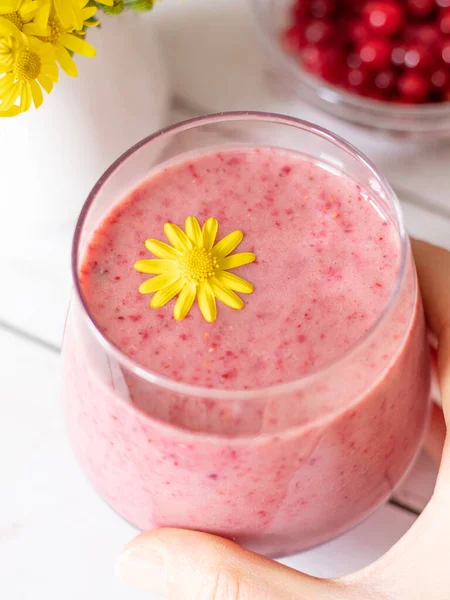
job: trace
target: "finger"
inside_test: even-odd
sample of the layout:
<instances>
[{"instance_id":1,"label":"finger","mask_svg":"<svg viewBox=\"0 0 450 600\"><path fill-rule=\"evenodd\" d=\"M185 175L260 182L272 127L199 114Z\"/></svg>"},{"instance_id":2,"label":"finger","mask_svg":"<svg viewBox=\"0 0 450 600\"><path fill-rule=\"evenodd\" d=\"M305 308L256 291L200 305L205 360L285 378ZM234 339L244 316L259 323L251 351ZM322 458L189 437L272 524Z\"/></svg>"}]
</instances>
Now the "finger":
<instances>
[{"instance_id":1,"label":"finger","mask_svg":"<svg viewBox=\"0 0 450 600\"><path fill-rule=\"evenodd\" d=\"M424 446L427 452L435 462L439 465L441 460L446 437L446 425L442 410L439 406L434 403L433 402L429 428Z\"/></svg>"},{"instance_id":2,"label":"finger","mask_svg":"<svg viewBox=\"0 0 450 600\"><path fill-rule=\"evenodd\" d=\"M450 420L450 253L444 249L436 247L424 242L412 240L412 245L420 283L424 306L428 322L438 340L438 371L444 411L447 420Z\"/></svg>"},{"instance_id":3,"label":"finger","mask_svg":"<svg viewBox=\"0 0 450 600\"><path fill-rule=\"evenodd\" d=\"M231 542L209 534L173 529L161 529L138 536L124 551L119 561L118 572L123 581L133 587L164 596L168 600L195 599L208 600L295 600L302 598L310 600L347 600L351 598L342 584L338 584L332 581L315 579L246 550Z\"/></svg>"}]
</instances>

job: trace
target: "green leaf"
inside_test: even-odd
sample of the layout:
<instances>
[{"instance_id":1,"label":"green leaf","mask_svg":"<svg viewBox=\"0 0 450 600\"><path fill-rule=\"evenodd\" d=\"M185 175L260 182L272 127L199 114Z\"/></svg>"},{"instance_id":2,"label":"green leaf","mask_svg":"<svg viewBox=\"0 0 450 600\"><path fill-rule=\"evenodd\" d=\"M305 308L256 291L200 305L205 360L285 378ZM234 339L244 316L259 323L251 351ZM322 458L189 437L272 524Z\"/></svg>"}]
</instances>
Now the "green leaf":
<instances>
[{"instance_id":1,"label":"green leaf","mask_svg":"<svg viewBox=\"0 0 450 600\"><path fill-rule=\"evenodd\" d=\"M155 0L129 0L127 3L127 7L137 12L144 12L152 10L154 6L155 2Z\"/></svg>"},{"instance_id":2,"label":"green leaf","mask_svg":"<svg viewBox=\"0 0 450 600\"><path fill-rule=\"evenodd\" d=\"M113 16L121 14L124 10L125 8L125 4L124 0L114 0L114 4L113 6L109 6L100 4L97 4L98 7L102 9L105 14L109 16Z\"/></svg>"}]
</instances>

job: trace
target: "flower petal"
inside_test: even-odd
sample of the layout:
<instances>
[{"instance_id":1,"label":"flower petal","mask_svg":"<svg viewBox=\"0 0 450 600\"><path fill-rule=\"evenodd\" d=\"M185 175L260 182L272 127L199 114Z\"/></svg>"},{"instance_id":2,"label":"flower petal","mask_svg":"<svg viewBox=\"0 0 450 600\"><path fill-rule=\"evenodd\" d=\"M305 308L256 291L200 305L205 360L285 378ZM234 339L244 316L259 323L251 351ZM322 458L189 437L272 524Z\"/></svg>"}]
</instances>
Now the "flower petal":
<instances>
[{"instance_id":1,"label":"flower petal","mask_svg":"<svg viewBox=\"0 0 450 600\"><path fill-rule=\"evenodd\" d=\"M236 291L241 293L250 294L254 291L253 285L244 279L232 273L225 271L219 271L215 276L216 281L232 290Z\"/></svg>"},{"instance_id":2,"label":"flower petal","mask_svg":"<svg viewBox=\"0 0 450 600\"><path fill-rule=\"evenodd\" d=\"M245 252L236 254L223 258L219 260L219 265L222 270L225 270L235 268L254 262L256 259L256 254L249 252Z\"/></svg>"},{"instance_id":3,"label":"flower petal","mask_svg":"<svg viewBox=\"0 0 450 600\"><path fill-rule=\"evenodd\" d=\"M96 56L96 50L92 45L76 36L72 34L68 33L69 34L62 34L60 37L60 41L63 46L75 53L91 58Z\"/></svg>"},{"instance_id":4,"label":"flower petal","mask_svg":"<svg viewBox=\"0 0 450 600\"><path fill-rule=\"evenodd\" d=\"M9 73L3 77L0 77L0 96L2 96L14 83L15 78L13 74Z\"/></svg>"},{"instance_id":5,"label":"flower petal","mask_svg":"<svg viewBox=\"0 0 450 600\"><path fill-rule=\"evenodd\" d=\"M59 74L58 69L56 63L47 63L46 65L45 63L43 70L44 74L51 78L53 82L58 82L59 78Z\"/></svg>"},{"instance_id":6,"label":"flower petal","mask_svg":"<svg viewBox=\"0 0 450 600\"><path fill-rule=\"evenodd\" d=\"M183 252L188 250L192 248L192 243L185 233L180 227L175 224L171 223L166 223L164 226L164 231L170 243L177 249Z\"/></svg>"},{"instance_id":7,"label":"flower petal","mask_svg":"<svg viewBox=\"0 0 450 600\"><path fill-rule=\"evenodd\" d=\"M199 284L197 290L197 298L200 310L203 316L207 322L214 322L217 317L217 307L215 297L208 281L206 281Z\"/></svg>"},{"instance_id":8,"label":"flower petal","mask_svg":"<svg viewBox=\"0 0 450 600\"><path fill-rule=\"evenodd\" d=\"M242 309L244 306L244 302L235 292L228 288L222 285L219 281L212 278L210 281L210 285L213 292L218 299L223 303L231 308L238 310Z\"/></svg>"},{"instance_id":9,"label":"flower petal","mask_svg":"<svg viewBox=\"0 0 450 600\"><path fill-rule=\"evenodd\" d=\"M174 248L165 243L155 239L149 239L145 241L145 247L152 253L156 256L163 259L179 259L180 253Z\"/></svg>"},{"instance_id":10,"label":"flower petal","mask_svg":"<svg viewBox=\"0 0 450 600\"><path fill-rule=\"evenodd\" d=\"M81 11L78 6L75 0L53 0L54 7L58 17L63 26L67 29L71 29L73 28L78 29L82 29Z\"/></svg>"},{"instance_id":11,"label":"flower petal","mask_svg":"<svg viewBox=\"0 0 450 600\"><path fill-rule=\"evenodd\" d=\"M42 90L40 86L37 82L38 81L34 80L30 82L31 92L34 104L37 110L42 104L43 102L43 95Z\"/></svg>"},{"instance_id":12,"label":"flower petal","mask_svg":"<svg viewBox=\"0 0 450 600\"><path fill-rule=\"evenodd\" d=\"M156 276L146 281L140 285L139 290L140 294L147 294L156 292L165 288L169 286L180 279L180 275L174 271L170 273L164 273Z\"/></svg>"},{"instance_id":13,"label":"flower petal","mask_svg":"<svg viewBox=\"0 0 450 600\"><path fill-rule=\"evenodd\" d=\"M73 59L68 52L62 45L58 44L55 48L57 61L58 61L61 67L66 74L72 77L78 77L78 70L76 65Z\"/></svg>"},{"instance_id":14,"label":"flower petal","mask_svg":"<svg viewBox=\"0 0 450 600\"><path fill-rule=\"evenodd\" d=\"M20 107L15 105L16 106L11 107L8 111L1 111L0 109L0 118L7 117L11 117L16 116L21 113Z\"/></svg>"},{"instance_id":15,"label":"flower petal","mask_svg":"<svg viewBox=\"0 0 450 600\"><path fill-rule=\"evenodd\" d=\"M29 23L35 15L38 9L39 3L31 1L27 4L26 2L23 2L18 11L20 17L24 23Z\"/></svg>"},{"instance_id":16,"label":"flower petal","mask_svg":"<svg viewBox=\"0 0 450 600\"><path fill-rule=\"evenodd\" d=\"M243 231L236 230L225 237L216 244L213 249L213 253L217 258L221 258L226 256L232 252L241 242L244 236Z\"/></svg>"},{"instance_id":17,"label":"flower petal","mask_svg":"<svg viewBox=\"0 0 450 600\"><path fill-rule=\"evenodd\" d=\"M202 247L202 234L200 226L198 220L194 217L191 216L186 219L185 224L185 230L187 235L196 247L198 248Z\"/></svg>"},{"instance_id":18,"label":"flower petal","mask_svg":"<svg viewBox=\"0 0 450 600\"><path fill-rule=\"evenodd\" d=\"M94 16L97 12L97 10L98 10L96 6L88 6L90 7L83 8L81 11L83 22L89 19Z\"/></svg>"},{"instance_id":19,"label":"flower petal","mask_svg":"<svg viewBox=\"0 0 450 600\"><path fill-rule=\"evenodd\" d=\"M190 282L185 284L179 295L174 308L174 316L176 320L182 320L186 317L190 310L195 300L196 295L197 291L197 287L194 283Z\"/></svg>"},{"instance_id":20,"label":"flower petal","mask_svg":"<svg viewBox=\"0 0 450 600\"><path fill-rule=\"evenodd\" d=\"M51 32L50 28L46 27L47 28L42 28L37 25L34 23L26 23L25 25L24 23L22 30L24 34L44 37L48 36L52 33Z\"/></svg>"},{"instance_id":21,"label":"flower petal","mask_svg":"<svg viewBox=\"0 0 450 600\"><path fill-rule=\"evenodd\" d=\"M1 99L0 110L5 111L9 110L14 104L20 93L21 87L28 87L26 86L22 86L16 82L8 89Z\"/></svg>"},{"instance_id":22,"label":"flower petal","mask_svg":"<svg viewBox=\"0 0 450 600\"><path fill-rule=\"evenodd\" d=\"M168 302L182 290L185 284L183 279L179 278L178 280L163 289L158 291L153 297L150 304L150 308L160 308Z\"/></svg>"},{"instance_id":23,"label":"flower petal","mask_svg":"<svg viewBox=\"0 0 450 600\"><path fill-rule=\"evenodd\" d=\"M39 4L34 20L34 22L38 27L43 28L47 27L51 8L51 0L42 0Z\"/></svg>"},{"instance_id":24,"label":"flower petal","mask_svg":"<svg viewBox=\"0 0 450 600\"><path fill-rule=\"evenodd\" d=\"M22 1L18 0L2 0L1 14L6 14L17 11Z\"/></svg>"},{"instance_id":25,"label":"flower petal","mask_svg":"<svg viewBox=\"0 0 450 600\"><path fill-rule=\"evenodd\" d=\"M21 112L25 112L30 108L31 102L31 93L30 86L25 84L24 83L21 87L21 91L20 108Z\"/></svg>"},{"instance_id":26,"label":"flower petal","mask_svg":"<svg viewBox=\"0 0 450 600\"><path fill-rule=\"evenodd\" d=\"M208 250L211 250L214 244L216 237L218 229L218 223L217 219L213 218L208 218L203 227L202 233L203 241L203 247Z\"/></svg>"},{"instance_id":27,"label":"flower petal","mask_svg":"<svg viewBox=\"0 0 450 600\"><path fill-rule=\"evenodd\" d=\"M142 260L135 262L134 269L142 273L151 274L159 274L167 272L172 272L177 269L177 265L174 260L166 259L167 260L159 259L149 259L145 260Z\"/></svg>"},{"instance_id":28,"label":"flower petal","mask_svg":"<svg viewBox=\"0 0 450 600\"><path fill-rule=\"evenodd\" d=\"M19 29L12 22L5 18L0 16L0 36L5 37L20 37L21 33ZM14 11L7 11L1 14L6 14L10 12L16 12Z\"/></svg>"},{"instance_id":29,"label":"flower petal","mask_svg":"<svg viewBox=\"0 0 450 600\"><path fill-rule=\"evenodd\" d=\"M38 77L38 81L43 88L48 94L52 91L53 87L53 82L50 77L44 74L40 74Z\"/></svg>"}]
</instances>

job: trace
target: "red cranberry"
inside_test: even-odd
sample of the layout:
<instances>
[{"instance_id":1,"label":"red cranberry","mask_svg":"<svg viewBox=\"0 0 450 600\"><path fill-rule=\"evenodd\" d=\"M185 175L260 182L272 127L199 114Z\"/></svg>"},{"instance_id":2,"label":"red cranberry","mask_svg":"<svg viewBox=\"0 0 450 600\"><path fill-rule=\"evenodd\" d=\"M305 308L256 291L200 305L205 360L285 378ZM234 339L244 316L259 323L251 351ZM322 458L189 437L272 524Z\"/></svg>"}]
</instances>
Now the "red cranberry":
<instances>
[{"instance_id":1,"label":"red cranberry","mask_svg":"<svg viewBox=\"0 0 450 600\"><path fill-rule=\"evenodd\" d=\"M399 97L395 97L391 100L395 103L415 105L418 103L415 99L407 97L397 96Z\"/></svg>"},{"instance_id":2,"label":"red cranberry","mask_svg":"<svg viewBox=\"0 0 450 600\"><path fill-rule=\"evenodd\" d=\"M450 7L449 9L445 9L441 11L441 13L439 17L439 25L441 32L445 35L450 35Z\"/></svg>"},{"instance_id":3,"label":"red cranberry","mask_svg":"<svg viewBox=\"0 0 450 600\"><path fill-rule=\"evenodd\" d=\"M407 47L404 59L404 64L407 68L424 70L431 66L435 61L435 57L431 50L427 46L423 45L415 44Z\"/></svg>"},{"instance_id":4,"label":"red cranberry","mask_svg":"<svg viewBox=\"0 0 450 600\"><path fill-rule=\"evenodd\" d=\"M409 43L416 43L423 44L427 46L434 46L439 43L441 37L441 33L437 24L415 24L406 26L404 32L404 39Z\"/></svg>"},{"instance_id":5,"label":"red cranberry","mask_svg":"<svg viewBox=\"0 0 450 600\"><path fill-rule=\"evenodd\" d=\"M305 1L300 1L292 8L292 12L293 18L295 23L301 24L305 23L309 19L308 10L308 5Z\"/></svg>"},{"instance_id":6,"label":"red cranberry","mask_svg":"<svg viewBox=\"0 0 450 600\"><path fill-rule=\"evenodd\" d=\"M379 100L408 103L439 102L446 98L450 89L450 0L290 0L294 6L291 13L293 26L283 33L282 42L288 51L298 56L305 68L328 82L341 86L355 93Z\"/></svg>"},{"instance_id":7,"label":"red cranberry","mask_svg":"<svg viewBox=\"0 0 450 600\"><path fill-rule=\"evenodd\" d=\"M347 66L351 69L355 69L359 68L362 64L362 61L360 56L359 53L350 53L347 57Z\"/></svg>"},{"instance_id":8,"label":"red cranberry","mask_svg":"<svg viewBox=\"0 0 450 600\"><path fill-rule=\"evenodd\" d=\"M378 1L368 2L363 9L363 14L366 22L372 30L382 35L390 36L400 31L404 23L404 10L399 2L385 0L387 1Z\"/></svg>"},{"instance_id":9,"label":"red cranberry","mask_svg":"<svg viewBox=\"0 0 450 600\"><path fill-rule=\"evenodd\" d=\"M303 28L298 24L291 27L282 34L281 42L285 49L289 52L298 53L306 44Z\"/></svg>"},{"instance_id":10,"label":"red cranberry","mask_svg":"<svg viewBox=\"0 0 450 600\"><path fill-rule=\"evenodd\" d=\"M443 61L448 65L450 65L450 40L446 40L442 45L441 53Z\"/></svg>"},{"instance_id":11,"label":"red cranberry","mask_svg":"<svg viewBox=\"0 0 450 600\"><path fill-rule=\"evenodd\" d=\"M386 101L386 96L385 92L382 91L375 88L371 88L364 90L363 95L374 100L382 101Z\"/></svg>"},{"instance_id":12,"label":"red cranberry","mask_svg":"<svg viewBox=\"0 0 450 600\"><path fill-rule=\"evenodd\" d=\"M436 7L435 0L407 0L407 9L411 15L418 17L426 17L430 15Z\"/></svg>"},{"instance_id":13,"label":"red cranberry","mask_svg":"<svg viewBox=\"0 0 450 600\"><path fill-rule=\"evenodd\" d=\"M332 48L325 48L311 45L306 47L302 50L302 61L305 67L310 71L320 76L327 81L333 83L337 83L342 80L342 72L344 64L343 58L340 51Z\"/></svg>"},{"instance_id":14,"label":"red cranberry","mask_svg":"<svg viewBox=\"0 0 450 600\"><path fill-rule=\"evenodd\" d=\"M368 26L364 22L355 20L349 22L347 32L350 40L358 44L367 42L371 36L371 32Z\"/></svg>"},{"instance_id":15,"label":"red cranberry","mask_svg":"<svg viewBox=\"0 0 450 600\"><path fill-rule=\"evenodd\" d=\"M442 91L449 87L450 83L450 75L447 70L441 69L437 69L432 73L430 78L431 82L433 88L438 91Z\"/></svg>"},{"instance_id":16,"label":"red cranberry","mask_svg":"<svg viewBox=\"0 0 450 600\"><path fill-rule=\"evenodd\" d=\"M314 45L318 44L322 44L328 41L332 36L334 32L334 28L329 22L321 20L312 20L308 25L305 31L305 37L308 43Z\"/></svg>"},{"instance_id":17,"label":"red cranberry","mask_svg":"<svg viewBox=\"0 0 450 600\"><path fill-rule=\"evenodd\" d=\"M391 44L386 40L378 39L374 39L369 41L361 46L359 52L361 59L370 69L377 70L382 69L388 66L390 62L392 49Z\"/></svg>"},{"instance_id":18,"label":"red cranberry","mask_svg":"<svg viewBox=\"0 0 450 600\"><path fill-rule=\"evenodd\" d=\"M314 18L321 19L326 17L330 17L334 11L336 6L336 0L311 0L310 10L311 14ZM303 4L306 4L303 0Z\"/></svg>"},{"instance_id":19,"label":"red cranberry","mask_svg":"<svg viewBox=\"0 0 450 600\"><path fill-rule=\"evenodd\" d=\"M398 90L402 100L407 99L411 100L414 102L422 102L427 99L429 92L429 83L426 77L417 72L409 72L411 73L406 73L400 76L398 80Z\"/></svg>"},{"instance_id":20,"label":"red cranberry","mask_svg":"<svg viewBox=\"0 0 450 600\"><path fill-rule=\"evenodd\" d=\"M403 67L405 63L406 50L406 46L395 46L392 51L391 56L391 61L394 66L399 67Z\"/></svg>"},{"instance_id":21,"label":"red cranberry","mask_svg":"<svg viewBox=\"0 0 450 600\"><path fill-rule=\"evenodd\" d=\"M354 91L358 91L364 88L366 88L369 83L370 79L368 71L364 69L358 68L348 70L347 78L348 86Z\"/></svg>"},{"instance_id":22,"label":"red cranberry","mask_svg":"<svg viewBox=\"0 0 450 600\"><path fill-rule=\"evenodd\" d=\"M396 72L392 69L388 69L378 72L376 76L374 82L376 87L380 90L384 90L389 91L395 89L397 81L397 76Z\"/></svg>"}]
</instances>

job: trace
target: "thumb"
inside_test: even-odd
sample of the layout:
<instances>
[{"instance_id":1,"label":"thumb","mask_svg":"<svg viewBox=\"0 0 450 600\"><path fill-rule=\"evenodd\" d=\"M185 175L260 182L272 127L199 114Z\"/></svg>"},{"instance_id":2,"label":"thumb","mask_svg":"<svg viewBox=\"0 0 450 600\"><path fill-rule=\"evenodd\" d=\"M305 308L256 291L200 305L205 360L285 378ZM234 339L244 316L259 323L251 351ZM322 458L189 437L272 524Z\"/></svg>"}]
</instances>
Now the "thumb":
<instances>
[{"instance_id":1,"label":"thumb","mask_svg":"<svg viewBox=\"0 0 450 600\"><path fill-rule=\"evenodd\" d=\"M118 562L118 573L123 581L133 587L161 595L168 600L297 600L301 599L318 600L350 599L344 583L315 579L246 550L234 543L209 534L173 529L162 529L140 535L127 546Z\"/></svg>"}]
</instances>

